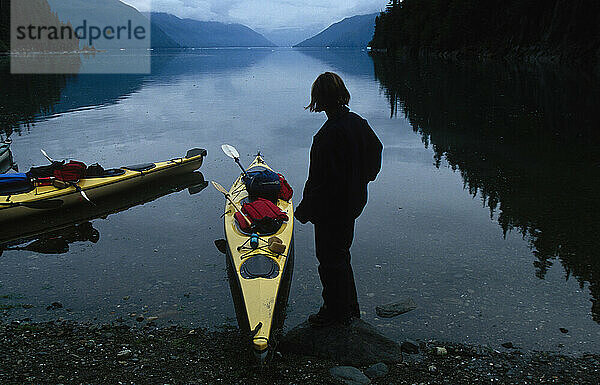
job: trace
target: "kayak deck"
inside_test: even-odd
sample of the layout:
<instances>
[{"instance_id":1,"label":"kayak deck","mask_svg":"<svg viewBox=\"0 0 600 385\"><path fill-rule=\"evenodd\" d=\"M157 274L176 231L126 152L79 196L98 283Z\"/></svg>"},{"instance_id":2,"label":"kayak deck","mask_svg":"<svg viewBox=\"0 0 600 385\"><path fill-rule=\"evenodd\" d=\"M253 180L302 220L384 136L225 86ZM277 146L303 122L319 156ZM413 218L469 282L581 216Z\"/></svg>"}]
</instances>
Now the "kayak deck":
<instances>
[{"instance_id":1,"label":"kayak deck","mask_svg":"<svg viewBox=\"0 0 600 385\"><path fill-rule=\"evenodd\" d=\"M283 326L293 267L294 250L293 245L293 204L279 199L276 205L288 215L288 221L283 223L275 234L259 235L258 247L254 250L250 245L250 235L241 231L234 218L235 208L230 202L226 203L224 220L225 232L228 247L227 252L227 263L230 283L239 325L243 332L249 333L255 353L263 360L271 353ZM241 175L234 183L229 192L234 202L240 207L248 197ZM279 237L286 247L282 253L274 253L268 249L268 239L273 236ZM256 167L269 168L259 155L246 170L248 171Z\"/></svg>"}]
</instances>

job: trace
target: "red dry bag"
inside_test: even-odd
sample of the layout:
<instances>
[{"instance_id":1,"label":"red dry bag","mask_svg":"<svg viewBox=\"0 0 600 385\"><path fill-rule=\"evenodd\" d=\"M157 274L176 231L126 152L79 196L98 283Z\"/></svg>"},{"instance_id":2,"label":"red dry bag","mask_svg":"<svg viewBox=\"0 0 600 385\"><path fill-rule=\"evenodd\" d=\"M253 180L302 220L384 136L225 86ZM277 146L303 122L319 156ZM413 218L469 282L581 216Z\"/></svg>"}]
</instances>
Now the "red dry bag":
<instances>
[{"instance_id":1,"label":"red dry bag","mask_svg":"<svg viewBox=\"0 0 600 385\"><path fill-rule=\"evenodd\" d=\"M293 190L282 174L278 173L280 184L280 190L278 194L278 199L280 199L286 201L290 201L293 195Z\"/></svg>"},{"instance_id":2,"label":"red dry bag","mask_svg":"<svg viewBox=\"0 0 600 385\"><path fill-rule=\"evenodd\" d=\"M53 171L53 175L56 179L61 180L67 182L75 182L81 179L85 176L86 166L84 163L77 161L69 161L69 162L59 167Z\"/></svg>"},{"instance_id":3,"label":"red dry bag","mask_svg":"<svg viewBox=\"0 0 600 385\"><path fill-rule=\"evenodd\" d=\"M289 219L286 213L268 199L258 198L251 202L244 203L241 209L244 214L246 215L252 224L252 226L248 226L247 222L239 212L235 212L234 216L241 230L247 233L256 232L264 234L276 232L281 226L284 221Z\"/></svg>"}]
</instances>

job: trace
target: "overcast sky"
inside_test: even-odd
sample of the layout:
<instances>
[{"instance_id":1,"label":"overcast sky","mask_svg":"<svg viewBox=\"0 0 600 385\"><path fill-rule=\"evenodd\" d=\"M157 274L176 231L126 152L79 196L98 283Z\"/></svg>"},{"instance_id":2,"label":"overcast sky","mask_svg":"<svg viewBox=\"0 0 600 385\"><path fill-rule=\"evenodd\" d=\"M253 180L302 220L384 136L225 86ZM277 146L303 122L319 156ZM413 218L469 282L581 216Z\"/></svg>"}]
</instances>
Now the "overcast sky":
<instances>
[{"instance_id":1,"label":"overcast sky","mask_svg":"<svg viewBox=\"0 0 600 385\"><path fill-rule=\"evenodd\" d=\"M345 17L376 12L383 10L389 0L300 0L296 1L286 0L121 0L141 11L167 12L180 17L186 17L201 20L211 20L225 22L237 22L258 30L269 31L280 29L312 29L320 27L324 28Z\"/></svg>"}]
</instances>

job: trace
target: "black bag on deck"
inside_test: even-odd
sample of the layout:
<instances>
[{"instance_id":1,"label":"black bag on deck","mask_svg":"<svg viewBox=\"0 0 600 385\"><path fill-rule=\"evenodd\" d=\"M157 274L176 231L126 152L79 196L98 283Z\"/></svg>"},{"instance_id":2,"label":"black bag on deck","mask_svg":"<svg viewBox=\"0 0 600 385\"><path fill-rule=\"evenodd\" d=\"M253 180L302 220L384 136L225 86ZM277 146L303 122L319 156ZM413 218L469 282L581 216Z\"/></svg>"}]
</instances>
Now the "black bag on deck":
<instances>
[{"instance_id":1,"label":"black bag on deck","mask_svg":"<svg viewBox=\"0 0 600 385\"><path fill-rule=\"evenodd\" d=\"M30 179L34 179L52 177L54 176L54 171L61 168L65 163L61 161L53 161L52 164L44 166L32 167L26 174Z\"/></svg>"},{"instance_id":2,"label":"black bag on deck","mask_svg":"<svg viewBox=\"0 0 600 385\"><path fill-rule=\"evenodd\" d=\"M100 165L99 166L98 162L87 167L85 174L86 177L100 177L105 175L106 173L105 169Z\"/></svg>"},{"instance_id":3,"label":"black bag on deck","mask_svg":"<svg viewBox=\"0 0 600 385\"><path fill-rule=\"evenodd\" d=\"M264 198L272 201L273 202L277 202L277 198L281 188L279 176L278 174L268 169L260 169L262 170L248 171L246 176L244 176L244 181L246 189L251 198Z\"/></svg>"}]
</instances>

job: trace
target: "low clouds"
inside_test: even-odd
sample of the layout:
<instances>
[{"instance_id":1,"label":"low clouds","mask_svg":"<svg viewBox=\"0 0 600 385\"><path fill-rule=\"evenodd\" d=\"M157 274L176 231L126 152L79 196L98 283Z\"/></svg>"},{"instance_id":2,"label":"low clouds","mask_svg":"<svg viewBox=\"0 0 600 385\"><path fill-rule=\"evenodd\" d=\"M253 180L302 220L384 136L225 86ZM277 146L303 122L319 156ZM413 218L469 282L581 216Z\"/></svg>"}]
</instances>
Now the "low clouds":
<instances>
[{"instance_id":1,"label":"low clouds","mask_svg":"<svg viewBox=\"0 0 600 385\"><path fill-rule=\"evenodd\" d=\"M325 27L348 16L377 12L384 9L389 0L305 0L301 1L279 0L121 0L143 11L168 12L177 16L205 20L212 20L224 22L238 22L259 30L277 30L283 28L311 28Z\"/></svg>"}]
</instances>

